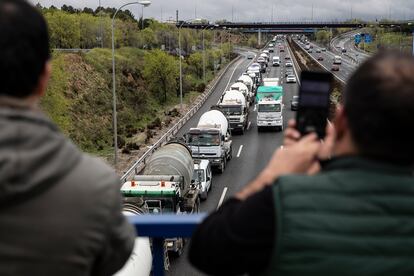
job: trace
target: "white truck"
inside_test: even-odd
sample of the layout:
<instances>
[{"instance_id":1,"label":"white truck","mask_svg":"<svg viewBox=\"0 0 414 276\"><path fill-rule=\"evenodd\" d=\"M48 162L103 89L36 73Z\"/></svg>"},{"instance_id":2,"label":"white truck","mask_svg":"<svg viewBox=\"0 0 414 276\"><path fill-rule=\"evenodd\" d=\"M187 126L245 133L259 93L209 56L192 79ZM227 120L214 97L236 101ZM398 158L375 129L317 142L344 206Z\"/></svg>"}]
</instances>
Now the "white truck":
<instances>
[{"instance_id":1,"label":"white truck","mask_svg":"<svg viewBox=\"0 0 414 276\"><path fill-rule=\"evenodd\" d=\"M242 76L241 75L237 81L238 82L240 82L246 85L247 89L248 87L249 95L248 99L249 101L251 105L254 100L255 92L254 88L255 88L253 80L249 75L244 73Z\"/></svg>"},{"instance_id":2,"label":"white truck","mask_svg":"<svg viewBox=\"0 0 414 276\"><path fill-rule=\"evenodd\" d=\"M132 180L124 183L121 188L121 192L124 198L124 204L129 204L129 209L133 206L137 206L137 201L142 200L149 212L158 214L169 213L174 213L178 214L187 213L198 213L200 201L199 196L199 187L193 184L192 180L194 168L193 160L190 148L183 143L177 142L170 142L155 151L146 164L141 175L135 175ZM166 244L167 250L179 255L183 252L184 240L181 238L174 238L170 239L166 239Z\"/></svg>"},{"instance_id":3,"label":"white truck","mask_svg":"<svg viewBox=\"0 0 414 276\"><path fill-rule=\"evenodd\" d=\"M279 86L279 78L264 78L263 81L263 86Z\"/></svg>"},{"instance_id":4,"label":"white truck","mask_svg":"<svg viewBox=\"0 0 414 276\"><path fill-rule=\"evenodd\" d=\"M256 97L257 103L257 125L259 131L264 128L275 128L283 130L283 86L275 86L259 86Z\"/></svg>"},{"instance_id":5,"label":"white truck","mask_svg":"<svg viewBox=\"0 0 414 276\"><path fill-rule=\"evenodd\" d=\"M250 98L251 96L249 89L243 82L237 82L231 85L229 90L232 91L234 90L237 91L241 92L245 98L247 107L249 107L252 99Z\"/></svg>"},{"instance_id":6,"label":"white truck","mask_svg":"<svg viewBox=\"0 0 414 276\"><path fill-rule=\"evenodd\" d=\"M210 110L201 116L196 128L191 128L185 136L186 140L192 151L192 155L194 159L206 159L210 160L211 166L218 168L221 173L223 173L226 167L227 162L232 158L232 141L227 118L225 116L220 110Z\"/></svg>"},{"instance_id":7,"label":"white truck","mask_svg":"<svg viewBox=\"0 0 414 276\"><path fill-rule=\"evenodd\" d=\"M218 105L221 111L226 117L230 125L231 131L240 131L243 135L247 128L248 122L249 110L248 105L246 101L245 95L240 91L235 90L231 90L224 93L220 103Z\"/></svg>"}]
</instances>

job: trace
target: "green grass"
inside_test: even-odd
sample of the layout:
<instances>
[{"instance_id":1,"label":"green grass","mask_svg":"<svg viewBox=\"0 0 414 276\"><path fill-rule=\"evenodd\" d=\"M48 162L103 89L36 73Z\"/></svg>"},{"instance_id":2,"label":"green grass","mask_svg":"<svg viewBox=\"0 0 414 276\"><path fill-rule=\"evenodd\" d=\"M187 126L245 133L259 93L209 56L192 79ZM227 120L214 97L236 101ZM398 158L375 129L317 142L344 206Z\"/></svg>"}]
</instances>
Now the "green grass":
<instances>
[{"instance_id":1,"label":"green grass","mask_svg":"<svg viewBox=\"0 0 414 276\"><path fill-rule=\"evenodd\" d=\"M65 66L64 55L57 54L53 56L52 68L53 66L53 73L51 77L49 87L45 95L42 99L41 103L41 107L46 111L48 115L61 129L68 136L72 124L72 120L69 112L71 103L69 99L65 95L68 88L68 79L67 75L65 71Z\"/></svg>"}]
</instances>

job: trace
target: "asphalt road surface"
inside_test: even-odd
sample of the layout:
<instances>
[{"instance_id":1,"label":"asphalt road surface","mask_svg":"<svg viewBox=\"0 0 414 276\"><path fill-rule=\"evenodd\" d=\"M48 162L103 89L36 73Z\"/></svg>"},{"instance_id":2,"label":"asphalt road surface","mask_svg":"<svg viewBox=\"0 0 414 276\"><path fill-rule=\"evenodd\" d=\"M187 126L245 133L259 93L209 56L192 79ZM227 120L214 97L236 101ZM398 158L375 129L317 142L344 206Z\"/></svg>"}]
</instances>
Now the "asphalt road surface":
<instances>
[{"instance_id":1,"label":"asphalt road surface","mask_svg":"<svg viewBox=\"0 0 414 276\"><path fill-rule=\"evenodd\" d=\"M233 195L243 187L259 173L265 166L275 150L281 146L283 138L282 132L274 131L258 132L257 128L256 119L257 114L253 105L250 109L249 121L250 120L249 128L244 135L233 134L233 159L227 165L225 172L222 175L217 173L213 175L213 185L207 199L201 203L201 212L211 212L217 209L220 202L224 201ZM213 93L200 110L187 123L181 130L177 136L181 136L187 132L190 128L196 126L201 115L210 109L210 106L216 104L222 93L243 74L252 61L246 58L247 52L240 53L245 56L229 68ZM290 110L290 99L299 92L297 83L291 83L287 84L284 82L285 62L285 56L290 54L288 51L280 53L276 46L275 53L271 53L271 57L275 56L280 56L283 64L279 67L272 67L270 62L265 77L279 78L284 89L284 124L286 126L289 119L294 117L295 113ZM171 267L167 275L187 276L194 275L205 275L194 269L189 263L187 259L187 252L188 248L186 247L182 256L174 259L170 258ZM287 47L287 42L282 43Z\"/></svg>"}]
</instances>

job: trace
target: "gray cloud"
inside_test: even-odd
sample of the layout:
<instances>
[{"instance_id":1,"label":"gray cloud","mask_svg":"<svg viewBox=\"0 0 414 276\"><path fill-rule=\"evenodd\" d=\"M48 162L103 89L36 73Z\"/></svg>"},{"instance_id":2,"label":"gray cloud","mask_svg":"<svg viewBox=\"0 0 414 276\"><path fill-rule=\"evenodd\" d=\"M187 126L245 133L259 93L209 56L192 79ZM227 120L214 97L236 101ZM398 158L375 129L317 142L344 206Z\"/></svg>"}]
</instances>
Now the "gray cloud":
<instances>
[{"instance_id":1,"label":"gray cloud","mask_svg":"<svg viewBox=\"0 0 414 276\"><path fill-rule=\"evenodd\" d=\"M410 0L292 0L280 0L276 1L268 0L158 0L152 0L152 5L144 10L145 17L151 17L160 20L162 15L162 20L175 19L176 10L179 10L180 18L186 20L197 18L203 18L213 21L220 19L224 19L238 21L270 21L272 17L272 5L273 7L273 19L276 21L303 21L312 19L312 13L314 21L339 20L352 18L359 18L370 20L386 18L399 19L414 19L414 1ZM64 4L73 6L77 8L89 7L94 8L98 7L99 0L29 0L34 3L39 3L45 6L56 5L58 8ZM134 1L128 0L117 1L115 0L101 0L103 6L108 7L118 7L126 3ZM128 7L138 18L141 14L141 7L137 5Z\"/></svg>"}]
</instances>

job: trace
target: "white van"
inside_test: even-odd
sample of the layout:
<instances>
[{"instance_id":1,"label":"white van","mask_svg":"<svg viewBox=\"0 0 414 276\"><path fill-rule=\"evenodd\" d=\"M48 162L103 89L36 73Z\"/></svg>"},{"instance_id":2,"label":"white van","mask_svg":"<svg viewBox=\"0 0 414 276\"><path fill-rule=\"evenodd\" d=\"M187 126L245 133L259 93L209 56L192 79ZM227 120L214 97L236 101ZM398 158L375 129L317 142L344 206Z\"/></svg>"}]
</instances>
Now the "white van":
<instances>
[{"instance_id":1,"label":"white van","mask_svg":"<svg viewBox=\"0 0 414 276\"><path fill-rule=\"evenodd\" d=\"M193 178L194 184L199 185L200 193L200 198L203 200L207 199L208 193L210 191L212 184L212 172L209 160L200 159L196 159L195 161L194 159L194 169Z\"/></svg>"},{"instance_id":2,"label":"white van","mask_svg":"<svg viewBox=\"0 0 414 276\"><path fill-rule=\"evenodd\" d=\"M334 59L333 63L336 64L341 64L342 62L342 58L339 56L335 56Z\"/></svg>"},{"instance_id":3,"label":"white van","mask_svg":"<svg viewBox=\"0 0 414 276\"><path fill-rule=\"evenodd\" d=\"M280 57L278 56L274 56L272 59L272 65L275 66L280 66Z\"/></svg>"}]
</instances>

